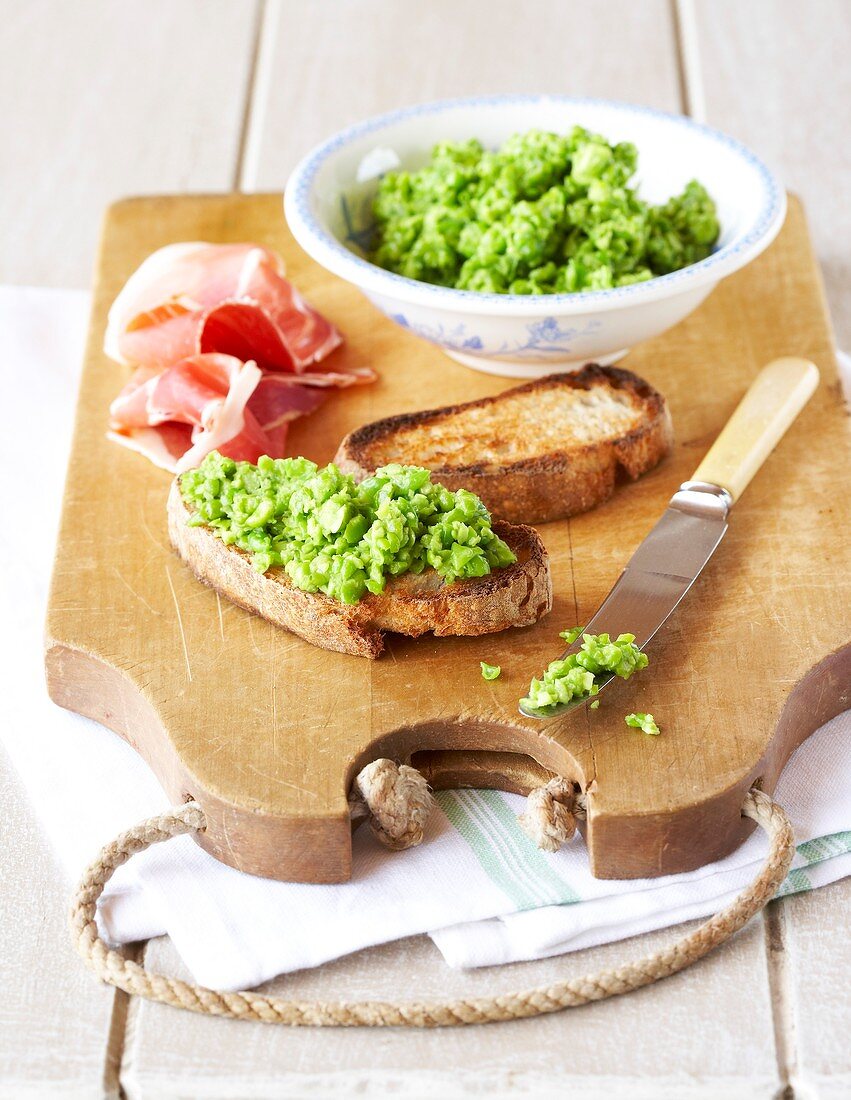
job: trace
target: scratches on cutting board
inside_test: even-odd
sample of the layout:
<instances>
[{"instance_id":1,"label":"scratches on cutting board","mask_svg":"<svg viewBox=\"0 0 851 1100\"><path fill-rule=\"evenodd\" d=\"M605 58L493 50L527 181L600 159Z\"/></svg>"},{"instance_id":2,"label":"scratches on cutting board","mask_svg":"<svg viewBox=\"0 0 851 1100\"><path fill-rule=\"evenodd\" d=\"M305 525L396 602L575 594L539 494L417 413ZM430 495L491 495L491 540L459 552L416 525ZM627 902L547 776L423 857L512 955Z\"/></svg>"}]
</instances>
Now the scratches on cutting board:
<instances>
[{"instance_id":1,"label":"scratches on cutting board","mask_svg":"<svg viewBox=\"0 0 851 1100\"><path fill-rule=\"evenodd\" d=\"M138 592L133 588L118 568L113 565L113 571L115 575L129 592L145 607L155 616L161 616L162 612L156 609Z\"/></svg>"},{"instance_id":2,"label":"scratches on cutting board","mask_svg":"<svg viewBox=\"0 0 851 1100\"><path fill-rule=\"evenodd\" d=\"M224 839L226 848L231 857L232 862L236 865L235 854L228 825L228 815L227 811L222 815L221 822L221 834Z\"/></svg>"},{"instance_id":3,"label":"scratches on cutting board","mask_svg":"<svg viewBox=\"0 0 851 1100\"><path fill-rule=\"evenodd\" d=\"M327 707L324 711L324 715L321 722L321 727L325 730L334 728L334 718L338 711L338 705L342 697L344 688L342 683L338 683L336 690Z\"/></svg>"},{"instance_id":4,"label":"scratches on cutting board","mask_svg":"<svg viewBox=\"0 0 851 1100\"><path fill-rule=\"evenodd\" d=\"M315 800L318 797L317 792L305 787L268 773L255 766L254 764L246 763L247 768L264 779L278 785L284 786L294 790Z\"/></svg>"},{"instance_id":5,"label":"scratches on cutting board","mask_svg":"<svg viewBox=\"0 0 851 1100\"><path fill-rule=\"evenodd\" d=\"M272 665L270 681L271 693L271 708L272 712L271 719L272 745L273 756L277 757L278 748L277 743L278 722L277 707L277 652L278 633L276 630L272 636Z\"/></svg>"},{"instance_id":6,"label":"scratches on cutting board","mask_svg":"<svg viewBox=\"0 0 851 1100\"><path fill-rule=\"evenodd\" d=\"M574 615L574 625L586 625L580 622L576 577L572 524L569 517L567 523L568 545L569 562L573 601ZM596 782L598 771L597 757L594 737L592 717L589 708L585 707L583 716L592 762L592 774L587 777L587 787Z\"/></svg>"},{"instance_id":7,"label":"scratches on cutting board","mask_svg":"<svg viewBox=\"0 0 851 1100\"><path fill-rule=\"evenodd\" d=\"M144 506L140 510L141 525L151 542L163 552L171 556L172 551L171 547L163 543L153 532L148 522Z\"/></svg>"},{"instance_id":8,"label":"scratches on cutting board","mask_svg":"<svg viewBox=\"0 0 851 1100\"><path fill-rule=\"evenodd\" d=\"M248 634L252 650L255 656L259 661L264 662L267 660L267 653L262 647L258 645L255 635L255 624L258 618L254 615L249 613L247 618ZM277 629L271 624L261 620L268 629Z\"/></svg>"},{"instance_id":9,"label":"scratches on cutting board","mask_svg":"<svg viewBox=\"0 0 851 1100\"><path fill-rule=\"evenodd\" d=\"M179 631L184 654L188 679L190 683L193 679L186 638L179 604L168 566L166 566L165 571L168 583L174 603Z\"/></svg>"},{"instance_id":10,"label":"scratches on cutting board","mask_svg":"<svg viewBox=\"0 0 851 1100\"><path fill-rule=\"evenodd\" d=\"M224 643L225 640L223 621L223 617L220 594L217 590L215 593L217 604L219 627L221 638Z\"/></svg>"}]
</instances>

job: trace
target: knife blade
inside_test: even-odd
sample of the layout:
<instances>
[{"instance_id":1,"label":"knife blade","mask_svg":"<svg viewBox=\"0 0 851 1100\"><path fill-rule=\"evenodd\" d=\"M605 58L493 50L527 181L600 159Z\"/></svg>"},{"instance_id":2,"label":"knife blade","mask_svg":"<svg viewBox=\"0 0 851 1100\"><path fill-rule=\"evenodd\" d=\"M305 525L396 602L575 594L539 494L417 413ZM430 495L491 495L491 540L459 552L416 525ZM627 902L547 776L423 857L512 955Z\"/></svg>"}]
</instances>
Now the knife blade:
<instances>
[{"instance_id":1,"label":"knife blade","mask_svg":"<svg viewBox=\"0 0 851 1100\"><path fill-rule=\"evenodd\" d=\"M643 649L676 608L697 579L726 533L729 510L817 388L820 373L811 362L796 357L774 360L759 373L695 473L694 480L683 483L671 499L666 511L636 550L607 597L582 632L588 635L632 633L639 648ZM520 702L520 712L529 718L552 718L589 701L587 696L539 709ZM578 652L582 644L580 636L559 658ZM611 673L596 680L601 691L615 676Z\"/></svg>"},{"instance_id":2,"label":"knife blade","mask_svg":"<svg viewBox=\"0 0 851 1100\"><path fill-rule=\"evenodd\" d=\"M727 517L733 502L729 493L720 486L702 482L685 482L673 496L665 512L634 553L607 597L582 632L595 635L608 632L613 638L622 633L633 633L638 647L643 649L668 618L694 583L727 531ZM521 712L528 717L552 717L588 700L582 699L541 711L524 704L519 705ZM580 650L581 636L562 653L561 659ZM600 690L614 678L613 673L597 680Z\"/></svg>"},{"instance_id":3,"label":"knife blade","mask_svg":"<svg viewBox=\"0 0 851 1100\"><path fill-rule=\"evenodd\" d=\"M727 517L733 500L723 488L705 483L687 482L674 494L666 511L635 552L609 594L586 627L586 633L634 633L639 648L645 646L667 619L694 583L727 531Z\"/></svg>"},{"instance_id":4,"label":"knife blade","mask_svg":"<svg viewBox=\"0 0 851 1100\"><path fill-rule=\"evenodd\" d=\"M686 482L677 489L659 521L633 554L614 586L584 630L583 634L607 634L614 638L621 634L634 634L638 648L643 649L695 582L727 532L727 517L732 506L732 498L725 488L705 482ZM586 702L586 697L569 703L546 707L543 711L524 703L520 703L520 713L530 718L552 718ZM582 634L562 654L562 660L571 653L577 653L582 645ZM613 672L597 680L599 692L616 677Z\"/></svg>"}]
</instances>

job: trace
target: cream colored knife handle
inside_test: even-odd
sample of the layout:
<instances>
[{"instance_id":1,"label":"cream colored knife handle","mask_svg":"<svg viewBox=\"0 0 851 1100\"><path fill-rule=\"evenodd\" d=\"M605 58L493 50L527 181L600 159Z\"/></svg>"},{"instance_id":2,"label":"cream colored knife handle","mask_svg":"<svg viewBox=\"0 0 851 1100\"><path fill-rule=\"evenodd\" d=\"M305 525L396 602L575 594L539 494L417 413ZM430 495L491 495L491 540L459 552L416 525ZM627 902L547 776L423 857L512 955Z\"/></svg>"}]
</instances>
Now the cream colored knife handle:
<instances>
[{"instance_id":1,"label":"cream colored knife handle","mask_svg":"<svg viewBox=\"0 0 851 1100\"><path fill-rule=\"evenodd\" d=\"M816 390L819 380L819 371L813 363L805 359L789 357L774 360L761 370L693 476L693 480L719 485L728 491L735 502Z\"/></svg>"}]
</instances>

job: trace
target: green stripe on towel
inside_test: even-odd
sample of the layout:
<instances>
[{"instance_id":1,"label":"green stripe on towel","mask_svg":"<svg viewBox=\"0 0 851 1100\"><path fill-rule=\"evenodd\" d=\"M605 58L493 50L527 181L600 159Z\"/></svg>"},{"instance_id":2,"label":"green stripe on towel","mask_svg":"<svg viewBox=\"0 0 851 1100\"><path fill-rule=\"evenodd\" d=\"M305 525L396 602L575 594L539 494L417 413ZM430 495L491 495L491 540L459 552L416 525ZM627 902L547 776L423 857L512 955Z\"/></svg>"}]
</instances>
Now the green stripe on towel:
<instances>
[{"instance_id":1,"label":"green stripe on towel","mask_svg":"<svg viewBox=\"0 0 851 1100\"><path fill-rule=\"evenodd\" d=\"M502 825L506 835L511 837L526 865L533 871L541 889L545 895L545 904L565 904L578 902L582 900L573 888L555 872L550 861L537 847L522 830L514 814L498 791L485 791L482 796L483 800Z\"/></svg>"},{"instance_id":2,"label":"green stripe on towel","mask_svg":"<svg viewBox=\"0 0 851 1100\"><path fill-rule=\"evenodd\" d=\"M777 892L776 897L781 897L811 890L813 885L803 869L796 869L789 872L789 873Z\"/></svg>"},{"instance_id":3,"label":"green stripe on towel","mask_svg":"<svg viewBox=\"0 0 851 1100\"><path fill-rule=\"evenodd\" d=\"M851 831L828 835L800 844L797 848L797 853L806 860L808 865L814 864L833 857L851 852Z\"/></svg>"},{"instance_id":4,"label":"green stripe on towel","mask_svg":"<svg viewBox=\"0 0 851 1100\"><path fill-rule=\"evenodd\" d=\"M450 822L470 847L482 868L494 884L522 910L553 904L575 903L582 899L553 869L547 859L524 834L514 815L497 791L447 791L438 793L437 800Z\"/></svg>"},{"instance_id":5,"label":"green stripe on towel","mask_svg":"<svg viewBox=\"0 0 851 1100\"><path fill-rule=\"evenodd\" d=\"M494 884L520 909L533 908L535 903L531 895L507 872L498 856L494 853L488 836L462 803L460 797L460 792L446 791L435 794L438 804L452 825L469 846L484 871Z\"/></svg>"}]
</instances>

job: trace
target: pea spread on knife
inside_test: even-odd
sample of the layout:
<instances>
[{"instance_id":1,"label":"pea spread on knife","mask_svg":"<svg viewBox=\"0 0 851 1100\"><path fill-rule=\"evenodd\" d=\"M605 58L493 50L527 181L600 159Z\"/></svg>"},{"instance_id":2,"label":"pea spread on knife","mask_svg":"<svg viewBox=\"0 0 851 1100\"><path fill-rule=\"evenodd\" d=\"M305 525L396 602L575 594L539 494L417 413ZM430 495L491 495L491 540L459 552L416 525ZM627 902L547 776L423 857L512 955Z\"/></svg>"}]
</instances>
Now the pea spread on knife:
<instances>
[{"instance_id":1,"label":"pea spread on knife","mask_svg":"<svg viewBox=\"0 0 851 1100\"><path fill-rule=\"evenodd\" d=\"M598 678L610 673L625 680L648 665L648 657L635 644L635 634L624 633L612 640L607 632L598 635L584 634L580 652L551 662L540 679L532 679L527 697L521 703L537 710L594 696L599 690Z\"/></svg>"},{"instance_id":2,"label":"pea spread on knife","mask_svg":"<svg viewBox=\"0 0 851 1100\"><path fill-rule=\"evenodd\" d=\"M512 551L493 531L489 513L477 495L462 489L453 492L431 481L429 470L411 466L387 465L359 484L332 464L322 468L304 458L273 459L263 456L256 465L227 458L214 451L196 468L180 476L180 490L191 513L189 525L210 527L220 539L251 554L258 572L281 566L296 587L307 592L323 592L342 603L356 604L366 592L382 593L388 577L433 568L446 582L483 576L516 560Z\"/></svg>"},{"instance_id":3,"label":"pea spread on knife","mask_svg":"<svg viewBox=\"0 0 851 1100\"><path fill-rule=\"evenodd\" d=\"M657 207L642 200L629 182L637 168L638 150L629 142L613 143L578 126L565 135L536 130L512 136L496 151L486 151L478 140L436 145L428 163L416 172L391 172L382 179L374 204L376 239L369 257L375 264L412 279L471 291L520 294L547 294L611 288L647 280L699 261L710 253L720 231L714 202L700 182L691 180L682 192Z\"/></svg>"}]
</instances>

